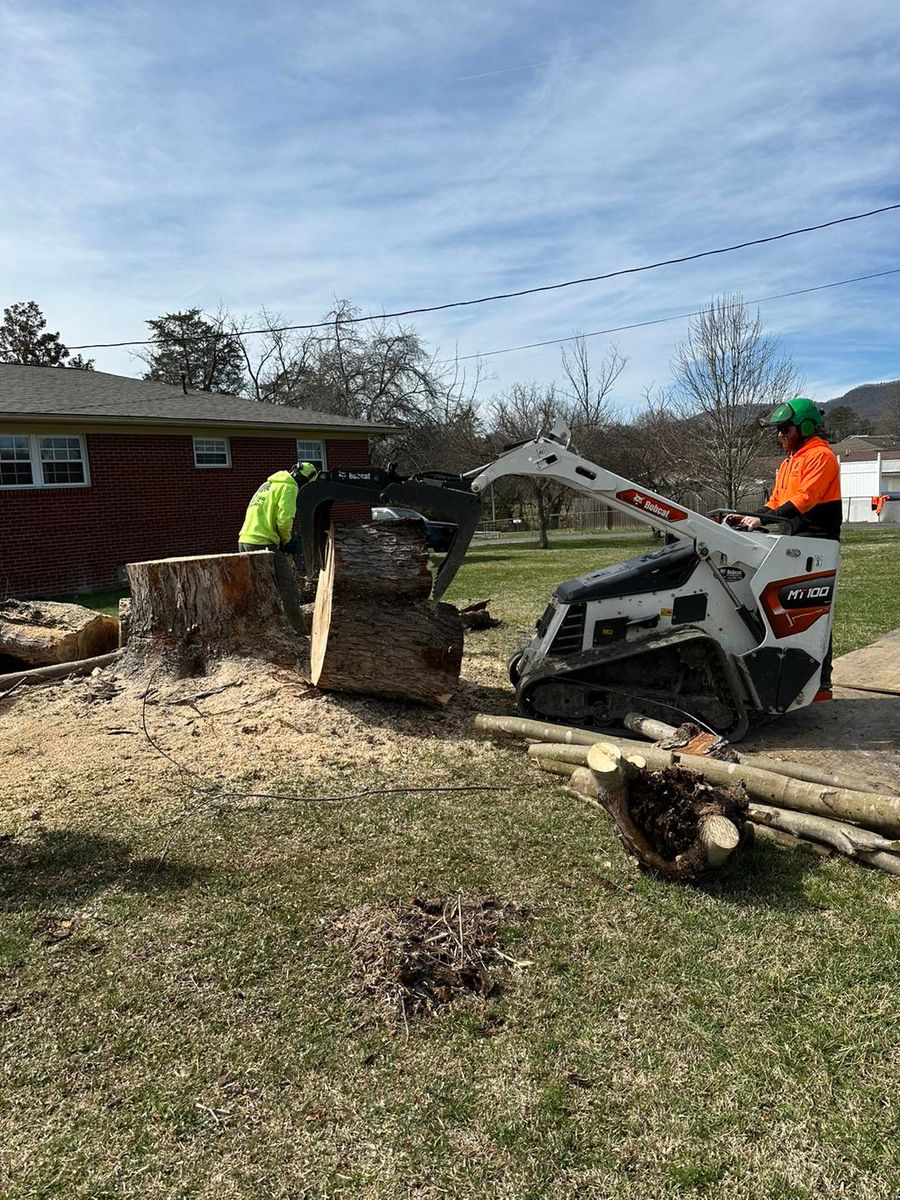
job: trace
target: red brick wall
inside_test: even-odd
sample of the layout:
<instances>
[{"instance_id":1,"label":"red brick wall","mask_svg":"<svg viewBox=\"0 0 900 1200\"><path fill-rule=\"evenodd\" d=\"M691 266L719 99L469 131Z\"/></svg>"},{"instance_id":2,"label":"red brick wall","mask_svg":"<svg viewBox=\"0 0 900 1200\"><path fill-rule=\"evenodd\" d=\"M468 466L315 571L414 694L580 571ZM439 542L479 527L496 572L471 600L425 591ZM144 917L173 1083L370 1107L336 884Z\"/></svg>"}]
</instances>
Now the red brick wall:
<instances>
[{"instance_id":1,"label":"red brick wall","mask_svg":"<svg viewBox=\"0 0 900 1200\"><path fill-rule=\"evenodd\" d=\"M182 555L229 552L237 549L237 537L250 496L268 475L297 461L294 437L230 437L232 465L230 469L199 469L194 465L192 436L120 433L85 435L91 483L87 488L0 490L0 595L37 596L110 589L122 584L126 562ZM327 466L360 466L368 463L368 441L362 440L326 440ZM356 506L344 506L344 516L365 515L368 510Z\"/></svg>"}]
</instances>

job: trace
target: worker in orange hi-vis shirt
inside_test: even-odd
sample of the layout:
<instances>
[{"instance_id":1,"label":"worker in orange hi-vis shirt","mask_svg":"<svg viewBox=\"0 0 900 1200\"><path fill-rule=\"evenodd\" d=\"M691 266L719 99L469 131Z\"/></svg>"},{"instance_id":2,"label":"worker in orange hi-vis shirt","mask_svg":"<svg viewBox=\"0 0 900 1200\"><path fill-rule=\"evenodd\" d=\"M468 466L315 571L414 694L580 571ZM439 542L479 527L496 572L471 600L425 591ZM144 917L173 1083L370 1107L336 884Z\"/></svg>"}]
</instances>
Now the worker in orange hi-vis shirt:
<instances>
[{"instance_id":1,"label":"worker in orange hi-vis shirt","mask_svg":"<svg viewBox=\"0 0 900 1200\"><path fill-rule=\"evenodd\" d=\"M776 407L767 422L775 427L780 447L788 454L778 469L774 488L765 506L754 515L729 514L725 519L727 523L752 531L773 523L786 523L794 536L839 540L842 517L839 464L827 441L817 434L825 419L822 412L809 398L797 397ZM827 655L823 662L818 700L831 699L832 644L830 640Z\"/></svg>"}]
</instances>

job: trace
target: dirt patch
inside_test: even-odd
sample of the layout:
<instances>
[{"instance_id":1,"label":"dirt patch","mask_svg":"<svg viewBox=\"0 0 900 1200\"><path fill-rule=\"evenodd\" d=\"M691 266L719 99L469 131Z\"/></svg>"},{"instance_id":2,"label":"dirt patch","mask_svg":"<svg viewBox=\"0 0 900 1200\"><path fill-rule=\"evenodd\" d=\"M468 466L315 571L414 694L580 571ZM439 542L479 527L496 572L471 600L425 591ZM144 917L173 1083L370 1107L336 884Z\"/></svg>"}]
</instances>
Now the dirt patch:
<instances>
[{"instance_id":1,"label":"dirt patch","mask_svg":"<svg viewBox=\"0 0 900 1200\"><path fill-rule=\"evenodd\" d=\"M501 948L500 924L511 919L523 919L529 915L526 909L488 897L457 897L415 898L410 902L366 903L330 921L327 934L347 947L353 967L353 991L359 996L371 1020L402 1026L417 1017L430 1014L465 996L487 997L497 992L509 966L516 961Z\"/></svg>"}]
</instances>

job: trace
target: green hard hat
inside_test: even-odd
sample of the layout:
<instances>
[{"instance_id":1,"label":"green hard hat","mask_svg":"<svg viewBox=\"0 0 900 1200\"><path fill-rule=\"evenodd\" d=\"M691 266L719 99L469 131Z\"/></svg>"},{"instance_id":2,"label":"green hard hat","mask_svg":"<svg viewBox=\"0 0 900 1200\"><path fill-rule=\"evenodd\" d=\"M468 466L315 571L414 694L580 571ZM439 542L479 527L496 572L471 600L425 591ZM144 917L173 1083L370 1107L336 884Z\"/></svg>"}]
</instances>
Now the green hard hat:
<instances>
[{"instance_id":1,"label":"green hard hat","mask_svg":"<svg viewBox=\"0 0 900 1200\"><path fill-rule=\"evenodd\" d=\"M300 461L295 464L290 473L296 478L302 478L306 481L312 481L318 474L316 467L311 463L304 461Z\"/></svg>"},{"instance_id":2,"label":"green hard hat","mask_svg":"<svg viewBox=\"0 0 900 1200\"><path fill-rule=\"evenodd\" d=\"M795 424L804 436L809 436L824 423L824 415L821 409L810 399L803 397L796 397L779 405L774 409L769 418L769 424L775 426L787 423Z\"/></svg>"}]
</instances>

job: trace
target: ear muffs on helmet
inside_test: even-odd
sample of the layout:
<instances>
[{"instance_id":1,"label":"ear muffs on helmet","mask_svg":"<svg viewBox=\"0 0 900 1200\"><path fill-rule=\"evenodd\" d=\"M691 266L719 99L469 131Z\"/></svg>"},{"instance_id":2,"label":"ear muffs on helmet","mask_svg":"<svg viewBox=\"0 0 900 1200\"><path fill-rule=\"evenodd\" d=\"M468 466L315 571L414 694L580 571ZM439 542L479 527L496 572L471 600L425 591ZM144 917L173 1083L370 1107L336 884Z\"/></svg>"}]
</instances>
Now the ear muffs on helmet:
<instances>
[{"instance_id":1,"label":"ear muffs on helmet","mask_svg":"<svg viewBox=\"0 0 900 1200\"><path fill-rule=\"evenodd\" d=\"M777 425L791 423L797 427L802 437L806 438L812 436L821 426L824 420L824 413L811 400L805 397L796 397L788 401L778 405L769 418L770 424Z\"/></svg>"}]
</instances>

